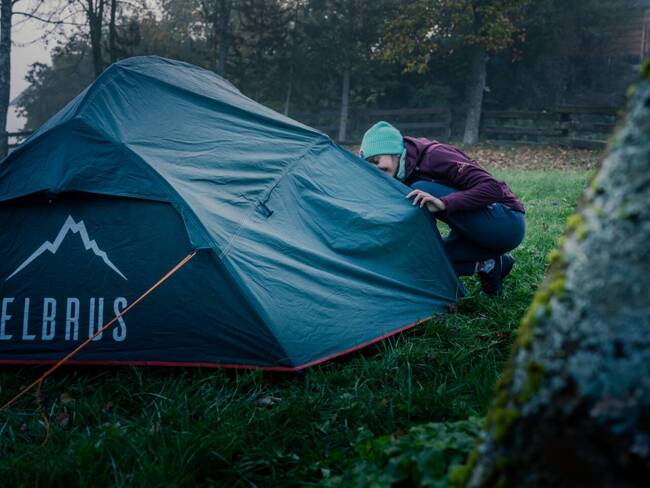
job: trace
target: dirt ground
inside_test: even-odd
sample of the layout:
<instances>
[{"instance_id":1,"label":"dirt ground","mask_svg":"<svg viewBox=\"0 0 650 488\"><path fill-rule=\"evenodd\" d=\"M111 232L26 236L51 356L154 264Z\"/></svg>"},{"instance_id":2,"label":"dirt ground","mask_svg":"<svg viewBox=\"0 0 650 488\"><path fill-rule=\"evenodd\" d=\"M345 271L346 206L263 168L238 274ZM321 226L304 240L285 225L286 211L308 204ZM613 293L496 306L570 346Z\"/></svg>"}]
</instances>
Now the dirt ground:
<instances>
[{"instance_id":1,"label":"dirt ground","mask_svg":"<svg viewBox=\"0 0 650 488\"><path fill-rule=\"evenodd\" d=\"M515 168L520 169L550 169L559 170L568 169L575 170L579 169L587 170L596 168L605 154L601 151L569 148L558 146L532 145L509 145L479 144L471 146L458 145L461 149L487 169ZM360 146L347 147L356 154Z\"/></svg>"}]
</instances>

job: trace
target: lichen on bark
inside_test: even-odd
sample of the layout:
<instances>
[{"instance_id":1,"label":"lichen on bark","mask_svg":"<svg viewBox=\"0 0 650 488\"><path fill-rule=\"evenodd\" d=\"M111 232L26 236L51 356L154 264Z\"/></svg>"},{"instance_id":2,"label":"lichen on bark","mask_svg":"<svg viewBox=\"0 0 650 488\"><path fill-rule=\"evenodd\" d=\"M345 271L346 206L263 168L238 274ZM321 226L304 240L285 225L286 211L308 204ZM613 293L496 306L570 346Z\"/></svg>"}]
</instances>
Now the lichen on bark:
<instances>
[{"instance_id":1,"label":"lichen on bark","mask_svg":"<svg viewBox=\"0 0 650 488\"><path fill-rule=\"evenodd\" d=\"M471 486L635 486L642 479L650 479L650 82L647 68L631 99L627 115L597 175L583 196L578 211L569 220L560 246L549 255L550 264L546 278L523 320L510 362L500 383L475 455L454 477L455 484Z\"/></svg>"}]
</instances>

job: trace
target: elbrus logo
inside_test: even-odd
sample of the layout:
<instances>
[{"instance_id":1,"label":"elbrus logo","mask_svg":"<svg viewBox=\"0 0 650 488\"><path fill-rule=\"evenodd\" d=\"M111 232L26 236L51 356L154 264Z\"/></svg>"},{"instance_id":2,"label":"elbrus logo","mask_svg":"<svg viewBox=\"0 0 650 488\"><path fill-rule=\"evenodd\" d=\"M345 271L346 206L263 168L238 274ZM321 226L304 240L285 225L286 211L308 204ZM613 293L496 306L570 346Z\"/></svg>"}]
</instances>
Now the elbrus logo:
<instances>
[{"instance_id":1,"label":"elbrus logo","mask_svg":"<svg viewBox=\"0 0 650 488\"><path fill-rule=\"evenodd\" d=\"M105 322L105 307L118 317L116 325L107 334L116 342L125 341L127 334L127 325L120 313L128 307L128 300L124 297L82 297L83 293L75 297L33 296L18 297L14 296L1 297L0 306L0 341L51 341L55 340L76 341L87 332L89 338L94 336ZM45 252L56 254L68 233L79 234L86 251L91 251L102 260L104 264L126 281L126 276L113 264L105 251L101 250L95 240L91 240L83 221L77 222L69 215L53 242L47 240L40 246L6 278L5 283L20 273ZM95 336L94 341L102 340L104 332Z\"/></svg>"},{"instance_id":2,"label":"elbrus logo","mask_svg":"<svg viewBox=\"0 0 650 488\"><path fill-rule=\"evenodd\" d=\"M89 236L83 221L77 222L69 215L63 225L54 241L55 242L46 241L13 272L4 280L7 281L16 275L28 266L42 254L48 251L55 255L61 244L69 232L79 234L86 250L91 250L94 254L102 259L105 264L125 280L128 280L122 273L109 259L107 253L101 250L98 246L95 240L91 240Z\"/></svg>"}]
</instances>

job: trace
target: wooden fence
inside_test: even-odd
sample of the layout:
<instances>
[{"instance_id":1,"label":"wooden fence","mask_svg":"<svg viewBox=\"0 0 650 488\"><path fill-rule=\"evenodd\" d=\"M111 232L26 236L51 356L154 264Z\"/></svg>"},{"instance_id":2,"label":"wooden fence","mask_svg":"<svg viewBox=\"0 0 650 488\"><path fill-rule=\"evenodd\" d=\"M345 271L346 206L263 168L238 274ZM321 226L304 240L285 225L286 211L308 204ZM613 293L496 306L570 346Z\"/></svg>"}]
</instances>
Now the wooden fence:
<instances>
[{"instance_id":1,"label":"wooden fence","mask_svg":"<svg viewBox=\"0 0 650 488\"><path fill-rule=\"evenodd\" d=\"M481 141L509 144L559 144L577 148L600 149L604 148L609 135L613 132L617 118L617 109L610 107L589 107L567 106L550 110L538 111L509 111L487 110L483 112L481 130Z\"/></svg>"},{"instance_id":2,"label":"wooden fence","mask_svg":"<svg viewBox=\"0 0 650 488\"><path fill-rule=\"evenodd\" d=\"M590 107L566 106L548 110L532 111L509 110L511 111L483 110L480 132L480 141L508 144L558 144L579 148L600 149L605 147L607 139L614 129L617 117L617 109L610 107ZM428 107L430 108L384 110L354 110L350 111L346 141L340 141L347 144L358 144L365 130L377 120L388 120L404 133L418 137L428 137L448 142L451 135L451 110L447 107ZM318 129L337 139L339 127L339 111L326 111L318 114L297 113L291 117Z\"/></svg>"},{"instance_id":3,"label":"wooden fence","mask_svg":"<svg viewBox=\"0 0 650 488\"><path fill-rule=\"evenodd\" d=\"M600 149L605 147L607 139L614 129L617 118L617 109L610 107L589 107L567 106L550 110L534 111L519 111L483 110L480 134L480 141L507 144L558 144L579 148ZM351 110L348 119L346 140L341 142L347 144L358 144L367 128L379 120L388 120L404 133L416 137L426 137L448 142L451 136L451 110L447 107L429 107L425 108L382 110L371 110L365 109ZM336 140L339 129L339 111L322 111L317 113L293 113L291 117L326 133ZM8 133L10 150L32 133L27 131Z\"/></svg>"},{"instance_id":4,"label":"wooden fence","mask_svg":"<svg viewBox=\"0 0 650 488\"><path fill-rule=\"evenodd\" d=\"M366 130L377 121L386 120L390 122L404 133L417 137L424 137L433 138L444 141L448 141L451 135L451 113L449 107L430 107L426 108L415 108L386 110L350 109L347 124L346 137L344 141L337 141L346 144L358 144ZM301 122L324 132L334 139L338 140L340 112L336 111L324 111L316 114L308 113L296 113L290 114L291 117Z\"/></svg>"},{"instance_id":5,"label":"wooden fence","mask_svg":"<svg viewBox=\"0 0 650 488\"><path fill-rule=\"evenodd\" d=\"M12 149L19 145L23 141L32 134L32 131L19 131L17 132L9 132L3 137L7 137L8 141L8 149ZM0 137L2 137L2 133L0 131Z\"/></svg>"}]
</instances>

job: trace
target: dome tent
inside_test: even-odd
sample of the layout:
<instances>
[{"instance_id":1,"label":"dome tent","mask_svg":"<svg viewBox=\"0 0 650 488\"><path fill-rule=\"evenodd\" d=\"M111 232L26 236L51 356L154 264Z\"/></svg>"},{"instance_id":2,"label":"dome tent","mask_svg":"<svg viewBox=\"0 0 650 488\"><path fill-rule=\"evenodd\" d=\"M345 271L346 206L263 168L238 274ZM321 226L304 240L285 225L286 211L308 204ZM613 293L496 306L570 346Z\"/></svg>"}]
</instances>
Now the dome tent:
<instances>
[{"instance_id":1,"label":"dome tent","mask_svg":"<svg viewBox=\"0 0 650 488\"><path fill-rule=\"evenodd\" d=\"M136 57L111 65L98 79L0 163L0 363L46 363L56 361L121 311L190 251L199 250L195 257L168 281L79 353L70 363L228 366L296 370L356 349L411 326L455 302L461 289L425 211L412 207L404 197L406 187L332 142L327 136L252 101L218 75L188 64L156 57Z\"/></svg>"}]
</instances>

